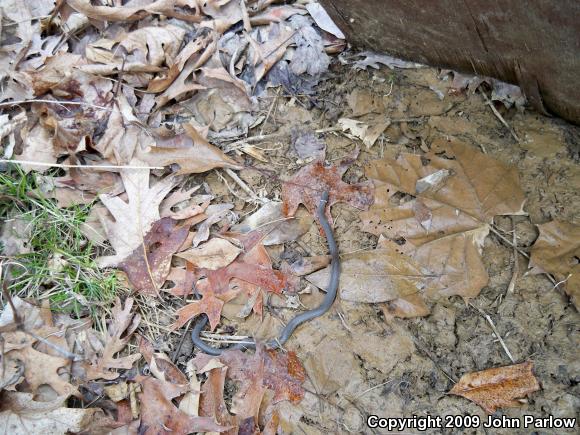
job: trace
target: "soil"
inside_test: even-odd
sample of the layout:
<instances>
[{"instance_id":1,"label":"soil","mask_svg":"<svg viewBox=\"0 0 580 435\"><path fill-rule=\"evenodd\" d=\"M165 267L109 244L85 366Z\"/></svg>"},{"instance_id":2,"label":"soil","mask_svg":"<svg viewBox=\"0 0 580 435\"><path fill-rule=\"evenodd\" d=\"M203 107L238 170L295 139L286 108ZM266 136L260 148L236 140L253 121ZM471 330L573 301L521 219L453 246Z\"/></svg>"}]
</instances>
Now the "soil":
<instances>
[{"instance_id":1,"label":"soil","mask_svg":"<svg viewBox=\"0 0 580 435\"><path fill-rule=\"evenodd\" d=\"M455 136L500 160L517 166L528 199L525 208L529 216L495 218L495 224L511 238L512 224L521 250L527 251L538 235L535 225L555 219L577 221L580 214L580 129L559 119L495 105L520 139L519 143L488 106L481 92L446 95L442 101L430 87L439 81L437 69L356 71L337 62L331 69L330 76L312 96L284 96L271 88L262 108L269 119L251 135L287 134L254 144L270 161L265 164L240 153L248 165L278 172L279 180L252 169L241 170L240 176L257 194L279 199L281 183L304 165L290 146L290 130L295 127L313 130L334 128L340 116L352 116L346 98L355 88L369 91L386 104L384 114L394 121L370 150L360 142L335 131L318 134L327 144L326 160L333 163L360 147L362 152L343 179L351 183L364 180L364 165L374 159L403 152L422 153L437 136ZM479 406L463 398L446 394L464 373L512 364L486 319L463 299L454 296L433 306L429 317L410 319L393 319L383 305L354 303L338 299L329 313L300 327L285 347L296 352L307 370L306 397L297 407L286 406L283 427L290 433L387 433L367 428L365 419L372 414L382 417L476 415L486 422L488 416ZM556 289L545 275L525 275L528 260L495 235L488 235L482 255L490 277L489 283L471 303L487 312L515 362L532 361L542 389L521 402L521 406L497 411L494 416L577 417L580 409L578 313L561 289ZM241 307L234 301L225 307L226 324L235 325L238 333L249 333L259 338L271 337L295 311L286 308L286 298L272 297L263 320L251 316L242 323L235 315ZM340 203L333 207L334 229L341 254L376 247L377 238L361 231L357 210ZM275 266L280 266L281 257L327 254L326 242L315 224L299 241L268 248ZM208 189L223 202L232 201L241 217L255 210L255 206L233 196L217 174L207 176ZM319 304L323 294L303 281L308 292L300 296L301 303L310 308ZM445 433L488 433L483 429L471 430L447 429ZM514 273L518 273L513 292L506 291ZM509 433L530 433L524 428ZM190 343L183 348L190 353Z\"/></svg>"}]
</instances>

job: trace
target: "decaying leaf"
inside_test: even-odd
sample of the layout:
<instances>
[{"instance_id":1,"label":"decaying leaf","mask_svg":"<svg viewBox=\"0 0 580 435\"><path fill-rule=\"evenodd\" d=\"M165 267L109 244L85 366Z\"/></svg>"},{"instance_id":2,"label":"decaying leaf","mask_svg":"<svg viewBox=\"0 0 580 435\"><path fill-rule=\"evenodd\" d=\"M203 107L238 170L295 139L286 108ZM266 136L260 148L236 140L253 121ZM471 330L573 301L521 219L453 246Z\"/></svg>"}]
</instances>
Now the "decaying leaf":
<instances>
[{"instance_id":1,"label":"decaying leaf","mask_svg":"<svg viewBox=\"0 0 580 435\"><path fill-rule=\"evenodd\" d=\"M481 259L481 249L493 217L497 215L523 214L524 194L519 184L517 170L480 152L456 140L436 140L432 145L431 152L424 156L403 153L397 160L387 158L373 162L367 169L367 175L376 185L375 203L369 211L361 213L363 230L402 243L402 249L435 276L439 282L439 296L461 295L466 298L475 297L487 282L488 276ZM402 197L397 206L397 191ZM441 152L451 159L440 157Z\"/></svg>"},{"instance_id":2,"label":"decaying leaf","mask_svg":"<svg viewBox=\"0 0 580 435\"><path fill-rule=\"evenodd\" d=\"M22 435L37 434L56 434L90 432L98 428L102 430L106 428L105 420L103 411L98 408L68 408L64 405L68 396L61 396L49 401L35 401L31 393L0 391L0 425L6 434Z\"/></svg>"},{"instance_id":3,"label":"decaying leaf","mask_svg":"<svg viewBox=\"0 0 580 435\"><path fill-rule=\"evenodd\" d=\"M133 333L140 323L140 317L138 314L134 315L131 311L133 304L133 298L128 298L125 302L124 308L118 298L112 310L112 316L111 321L104 339L104 345L102 349L92 361L83 362L82 366L85 371L84 376L85 380L103 379L110 380L116 379L120 374L112 369L130 369L137 360L141 358L141 354L137 353L131 355L115 358L116 354L124 349L130 340Z\"/></svg>"},{"instance_id":4,"label":"decaying leaf","mask_svg":"<svg viewBox=\"0 0 580 435\"><path fill-rule=\"evenodd\" d=\"M375 118L363 121L365 122L347 118L342 118L338 121L343 131L350 131L352 135L363 141L367 148L372 147L379 137L391 123L390 119L378 116Z\"/></svg>"},{"instance_id":5,"label":"decaying leaf","mask_svg":"<svg viewBox=\"0 0 580 435\"><path fill-rule=\"evenodd\" d=\"M108 238L116 253L114 256L100 257L97 263L102 267L117 266L126 259L138 248L143 246L144 238L151 228L160 218L159 207L163 199L175 185L176 179L170 176L163 179L150 186L150 169L137 169L148 165L140 161L133 159L131 168L121 170L121 175L127 196L127 203L118 197L111 197L104 195L100 195L101 200L115 220L107 216L100 216Z\"/></svg>"},{"instance_id":6,"label":"decaying leaf","mask_svg":"<svg viewBox=\"0 0 580 435\"><path fill-rule=\"evenodd\" d=\"M188 236L189 224L179 224L171 218L163 218L153 224L150 230L144 235L142 244L137 248L117 266L126 273L135 290L151 295L159 295L159 290L163 285L170 271L172 255L178 251Z\"/></svg>"},{"instance_id":7,"label":"decaying leaf","mask_svg":"<svg viewBox=\"0 0 580 435\"><path fill-rule=\"evenodd\" d=\"M294 174L290 180L284 182L282 190L283 211L286 216L293 216L297 211L299 204L303 203L311 214L315 216L317 207L324 191L329 191L329 199L325 209L325 213L329 222L333 222L329 207L338 202L345 202L358 209L365 210L373 203L373 188L371 182L363 182L355 184L349 184L342 181L342 177L359 153L357 149L352 157L342 160L338 166L325 166L323 160L319 159L304 167Z\"/></svg>"},{"instance_id":8,"label":"decaying leaf","mask_svg":"<svg viewBox=\"0 0 580 435\"><path fill-rule=\"evenodd\" d=\"M538 226L540 234L533 246L531 251L530 266L535 273L552 273L570 297L576 308L580 308L580 225L562 221L552 221Z\"/></svg>"},{"instance_id":9,"label":"decaying leaf","mask_svg":"<svg viewBox=\"0 0 580 435\"><path fill-rule=\"evenodd\" d=\"M519 402L515 399L521 398L533 392L540 390L540 386L538 381L532 371L533 365L530 361L525 363L502 367L489 369L477 372L470 373L463 375L459 381L452 389L449 393L464 397L476 403L489 413L493 413L499 408L518 406Z\"/></svg>"}]
</instances>

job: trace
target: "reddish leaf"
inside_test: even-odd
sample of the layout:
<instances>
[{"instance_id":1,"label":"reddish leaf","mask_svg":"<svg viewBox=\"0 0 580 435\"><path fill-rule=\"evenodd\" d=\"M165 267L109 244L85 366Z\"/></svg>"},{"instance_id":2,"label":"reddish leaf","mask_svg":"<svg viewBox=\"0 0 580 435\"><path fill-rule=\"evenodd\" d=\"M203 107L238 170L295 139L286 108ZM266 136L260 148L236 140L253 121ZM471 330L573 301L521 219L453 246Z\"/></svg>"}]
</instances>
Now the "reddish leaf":
<instances>
[{"instance_id":1,"label":"reddish leaf","mask_svg":"<svg viewBox=\"0 0 580 435\"><path fill-rule=\"evenodd\" d=\"M154 223L149 232L144 236L142 245L136 248L131 255L119 264L119 268L125 272L136 290L148 294L155 295L159 294L159 289L164 283L169 273L173 254L181 247L188 234L189 225L178 225L176 221L170 218L163 218Z\"/></svg>"},{"instance_id":2,"label":"reddish leaf","mask_svg":"<svg viewBox=\"0 0 580 435\"><path fill-rule=\"evenodd\" d=\"M227 266L216 270L197 269L195 273L197 278L205 277L206 279L197 282L196 287L202 296L201 300L193 302L177 311L178 319L173 327L178 328L186 324L189 320L202 313L207 314L213 331L219 322L223 304L235 298L243 289L247 293L251 293L259 288L276 293L281 293L284 288L288 286L288 278L283 272L272 269L270 260L263 246L260 242L263 235L256 231L240 237L240 241L244 246L245 253L241 255L233 262ZM233 286L230 282L235 279L238 287Z\"/></svg>"},{"instance_id":3,"label":"reddish leaf","mask_svg":"<svg viewBox=\"0 0 580 435\"><path fill-rule=\"evenodd\" d=\"M142 385L142 392L138 395L140 400L141 410L141 423L139 429L139 433L145 435L178 434L183 434L197 432L222 432L228 428L216 424L212 418L204 417L192 417L177 408L172 402L173 399L182 395L189 390L189 384L178 385L156 379L151 377L140 376L135 379Z\"/></svg>"},{"instance_id":4,"label":"reddish leaf","mask_svg":"<svg viewBox=\"0 0 580 435\"><path fill-rule=\"evenodd\" d=\"M449 393L464 397L476 403L489 413L493 413L498 408L518 406L517 398L523 397L541 388L532 371L533 365L530 361L525 363L491 369L465 374L453 388Z\"/></svg>"},{"instance_id":5,"label":"reddish leaf","mask_svg":"<svg viewBox=\"0 0 580 435\"><path fill-rule=\"evenodd\" d=\"M318 205L324 191L329 191L329 199L325 211L328 221L332 222L330 207L337 202L345 202L358 209L365 210L373 203L373 186L370 181L353 184L348 184L342 181L342 177L347 169L351 165L358 154L358 149L351 158L344 159L338 166L324 166L324 159L319 159L302 168L288 181L284 182L282 190L283 211L286 216L293 216L301 202L315 216Z\"/></svg>"}]
</instances>

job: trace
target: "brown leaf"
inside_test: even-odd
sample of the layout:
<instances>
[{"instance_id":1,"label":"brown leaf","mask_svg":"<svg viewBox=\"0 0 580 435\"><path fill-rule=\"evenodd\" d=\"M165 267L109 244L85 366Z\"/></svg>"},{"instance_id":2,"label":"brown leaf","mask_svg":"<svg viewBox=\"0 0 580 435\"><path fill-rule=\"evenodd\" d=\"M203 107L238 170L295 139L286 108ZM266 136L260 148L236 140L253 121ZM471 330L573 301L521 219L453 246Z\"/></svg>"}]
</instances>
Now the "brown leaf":
<instances>
[{"instance_id":1,"label":"brown leaf","mask_svg":"<svg viewBox=\"0 0 580 435\"><path fill-rule=\"evenodd\" d=\"M199 140L200 136L194 128L188 124L182 124L188 136L181 136L180 146L176 147L163 147L159 146L151 147L139 155L139 158L153 166L168 166L174 164L179 164L178 174L202 173L217 168L241 169L242 167L216 147L205 140Z\"/></svg>"},{"instance_id":2,"label":"brown leaf","mask_svg":"<svg viewBox=\"0 0 580 435\"><path fill-rule=\"evenodd\" d=\"M215 368L210 371L208 381L213 377L211 386L206 383L203 387L203 391L211 390L211 398L202 393L200 415L214 416L219 421L223 420L232 421L232 417L223 403L223 389L225 377L239 383L239 388L232 400L232 411L236 416L238 425L247 418L253 418L257 421L259 411L265 396L266 389L272 391L271 400L272 405L281 401L289 401L293 403L299 403L305 394L302 385L305 379L305 370L294 352L281 352L266 350L259 345L255 354L245 354L240 351L226 351L218 357L213 357L203 354L198 355L193 361L195 366L198 371L202 370L212 359L216 358L228 368Z\"/></svg>"},{"instance_id":3,"label":"brown leaf","mask_svg":"<svg viewBox=\"0 0 580 435\"><path fill-rule=\"evenodd\" d=\"M141 407L141 423L139 429L139 433L150 435L171 434L183 434L195 432L224 432L227 428L216 423L212 418L204 417L192 417L177 408L171 401L175 398L181 396L189 390L189 384L179 385L149 377L139 376L135 379L141 384L143 391L138 394Z\"/></svg>"},{"instance_id":4,"label":"brown leaf","mask_svg":"<svg viewBox=\"0 0 580 435\"><path fill-rule=\"evenodd\" d=\"M186 260L198 268L213 270L225 267L231 263L238 255L241 251L241 249L224 239L215 237L196 248L192 248L188 250L178 253L177 256Z\"/></svg>"},{"instance_id":5,"label":"brown leaf","mask_svg":"<svg viewBox=\"0 0 580 435\"><path fill-rule=\"evenodd\" d=\"M149 232L154 223L160 219L159 208L160 204L164 198L175 185L176 179L170 176L163 179L150 186L150 169L127 168L120 171L127 195L128 203L117 197L111 197L104 195L98 196L111 214L114 220L107 216L101 216L101 221L111 244L116 252L116 256L101 257L96 260L101 267L109 267L118 265L128 258L137 248L142 247L145 235ZM142 161L132 160L132 166L140 167L147 166Z\"/></svg>"},{"instance_id":6,"label":"brown leaf","mask_svg":"<svg viewBox=\"0 0 580 435\"><path fill-rule=\"evenodd\" d=\"M190 303L177 311L178 318L173 326L174 329L185 325L189 320L202 313L207 314L212 331L218 325L223 305L237 296L240 292L242 286L248 291L253 292L259 288L280 294L288 284L288 277L281 271L272 269L269 257L263 246L259 243L262 236L260 232L256 231L239 238L246 252L227 266L216 270L200 269L196 270L197 283L196 288L202 296L201 300ZM229 283L234 280L238 283L237 288ZM206 280L199 280L200 276L205 276ZM249 288L242 285L246 283L250 283Z\"/></svg>"},{"instance_id":7,"label":"brown leaf","mask_svg":"<svg viewBox=\"0 0 580 435\"><path fill-rule=\"evenodd\" d=\"M104 430L107 426L103 412L100 408L67 408L65 403L68 396L61 396L49 401L35 401L31 393L1 391L0 396L0 426L4 428L4 432L13 435L27 435L33 433L40 434L89 433L97 429Z\"/></svg>"},{"instance_id":8,"label":"brown leaf","mask_svg":"<svg viewBox=\"0 0 580 435\"><path fill-rule=\"evenodd\" d=\"M518 406L519 402L515 399L523 397L533 392L540 390L540 386L532 371L533 365L530 361L520 364L484 370L463 375L457 384L455 384L449 394L459 395L468 399L476 403L489 413L495 412L498 408Z\"/></svg>"},{"instance_id":9,"label":"brown leaf","mask_svg":"<svg viewBox=\"0 0 580 435\"><path fill-rule=\"evenodd\" d=\"M120 374L110 369L130 369L133 365L142 355L138 353L117 358L113 356L124 349L140 322L140 316L131 312L133 302L133 298L127 298L124 309L122 306L121 301L117 298L116 302L112 309L112 313L111 322L108 328L104 341L104 348L99 356L94 360L83 364L85 371L85 380L103 379L108 380L112 380L117 378Z\"/></svg>"},{"instance_id":10,"label":"brown leaf","mask_svg":"<svg viewBox=\"0 0 580 435\"><path fill-rule=\"evenodd\" d=\"M136 290L149 295L159 295L159 290L163 285L170 271L172 256L182 245L188 235L189 225L180 225L174 220L170 218L162 218L154 224L143 238L143 242L126 258L116 266L126 273L130 282Z\"/></svg>"},{"instance_id":11,"label":"brown leaf","mask_svg":"<svg viewBox=\"0 0 580 435\"><path fill-rule=\"evenodd\" d=\"M358 154L357 150L351 159L345 159L337 166L331 166L325 167L323 160L316 160L301 169L283 184L282 192L283 206L283 211L286 216L294 216L299 205L303 203L312 215L316 215L316 210L324 191L329 191L329 199L325 211L328 221L332 223L332 217L330 213L330 207L337 202L345 202L358 209L365 210L373 203L373 188L370 182L363 182L355 184L348 184L342 181L342 177Z\"/></svg>"},{"instance_id":12,"label":"brown leaf","mask_svg":"<svg viewBox=\"0 0 580 435\"><path fill-rule=\"evenodd\" d=\"M519 185L517 170L480 152L456 140L437 140L432 144L431 152L423 156L403 153L396 161L388 158L372 162L367 169L367 175L376 184L375 203L369 211L361 213L364 231L401 241L406 252L438 278L441 296L459 295L466 298L475 297L487 283L488 276L481 258L481 249L493 217L497 215L521 214L525 196ZM396 192L412 196L403 197L398 206ZM450 159L439 157L444 152Z\"/></svg>"},{"instance_id":13,"label":"brown leaf","mask_svg":"<svg viewBox=\"0 0 580 435\"><path fill-rule=\"evenodd\" d=\"M538 226L540 234L533 246L531 251L530 266L535 273L552 273L570 297L576 308L580 310L580 225L556 220Z\"/></svg>"}]
</instances>

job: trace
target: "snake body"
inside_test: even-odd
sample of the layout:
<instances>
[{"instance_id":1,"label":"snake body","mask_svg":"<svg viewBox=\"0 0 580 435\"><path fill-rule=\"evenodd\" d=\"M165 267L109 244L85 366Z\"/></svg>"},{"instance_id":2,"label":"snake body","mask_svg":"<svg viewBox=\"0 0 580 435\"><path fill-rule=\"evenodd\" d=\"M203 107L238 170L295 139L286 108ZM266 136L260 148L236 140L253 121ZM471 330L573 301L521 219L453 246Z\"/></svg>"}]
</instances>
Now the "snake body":
<instances>
[{"instance_id":1,"label":"snake body","mask_svg":"<svg viewBox=\"0 0 580 435\"><path fill-rule=\"evenodd\" d=\"M322 303L318 307L295 316L282 330L279 337L270 340L266 343L266 347L270 349L276 349L284 345L299 326L306 322L322 315L328 311L336 298L338 287L340 271L340 260L337 247L332 228L325 215L325 209L329 196L328 191L325 191L318 205L316 212L317 217L324 231L331 257L331 270L329 282L325 296ZM191 335L193 344L207 354L214 355L219 355L225 350L239 349L240 350L255 348L255 342L252 338L250 343L242 343L223 348L216 348L205 343L200 337L201 332L208 322L208 318L204 313L194 326Z\"/></svg>"}]
</instances>

